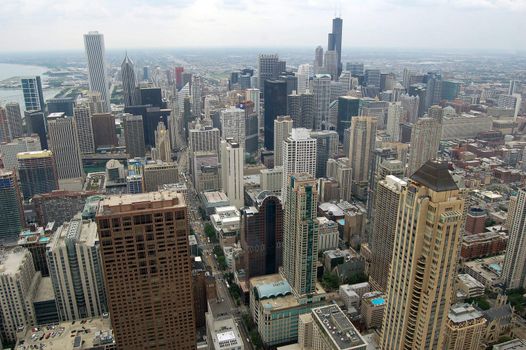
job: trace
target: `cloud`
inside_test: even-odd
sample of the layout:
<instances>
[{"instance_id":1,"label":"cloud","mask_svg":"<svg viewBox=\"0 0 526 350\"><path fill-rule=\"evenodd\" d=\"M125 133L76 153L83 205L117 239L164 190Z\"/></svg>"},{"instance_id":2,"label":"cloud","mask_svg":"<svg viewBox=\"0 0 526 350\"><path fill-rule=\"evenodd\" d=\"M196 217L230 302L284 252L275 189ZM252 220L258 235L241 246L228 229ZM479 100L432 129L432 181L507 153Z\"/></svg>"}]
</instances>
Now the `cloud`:
<instances>
[{"instance_id":1,"label":"cloud","mask_svg":"<svg viewBox=\"0 0 526 350\"><path fill-rule=\"evenodd\" d=\"M0 36L0 51L37 49L42 50L82 48L82 34L91 30L98 30L105 34L106 46L110 48L214 46L238 46L261 47L326 45L327 34L331 27L330 19L339 12L344 20L344 47L445 47L526 49L526 42L518 33L526 32L526 25L523 19L526 12L526 0L330 0L98 0L71 0L60 2L53 0L2 0L2 10L0 14L0 32L7 35Z\"/></svg>"}]
</instances>

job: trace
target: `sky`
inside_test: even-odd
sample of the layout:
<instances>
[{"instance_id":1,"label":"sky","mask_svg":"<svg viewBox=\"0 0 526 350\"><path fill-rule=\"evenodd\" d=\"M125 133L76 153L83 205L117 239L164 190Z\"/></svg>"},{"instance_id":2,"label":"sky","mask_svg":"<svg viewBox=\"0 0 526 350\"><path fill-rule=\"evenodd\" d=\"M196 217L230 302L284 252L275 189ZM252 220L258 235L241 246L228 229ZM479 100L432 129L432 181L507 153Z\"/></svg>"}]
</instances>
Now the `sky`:
<instances>
[{"instance_id":1,"label":"sky","mask_svg":"<svg viewBox=\"0 0 526 350\"><path fill-rule=\"evenodd\" d=\"M47 51L84 48L82 34L95 30L104 34L107 49L138 48L204 47L311 47L327 45L327 34L331 28L331 18L338 13L343 19L343 51L359 48L408 48L471 49L526 50L526 0L265 0L1 0L0 21L0 52L27 51Z\"/></svg>"}]
</instances>

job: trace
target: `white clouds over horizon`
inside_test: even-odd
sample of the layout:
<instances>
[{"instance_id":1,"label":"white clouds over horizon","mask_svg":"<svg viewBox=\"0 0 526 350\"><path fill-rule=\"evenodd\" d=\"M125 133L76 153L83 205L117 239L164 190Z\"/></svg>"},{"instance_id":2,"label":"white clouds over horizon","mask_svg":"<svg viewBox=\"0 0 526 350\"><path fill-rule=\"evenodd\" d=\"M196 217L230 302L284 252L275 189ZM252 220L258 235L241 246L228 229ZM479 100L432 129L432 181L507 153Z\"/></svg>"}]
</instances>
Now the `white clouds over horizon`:
<instances>
[{"instance_id":1,"label":"white clouds over horizon","mask_svg":"<svg viewBox=\"0 0 526 350\"><path fill-rule=\"evenodd\" d=\"M0 15L0 51L72 49L83 48L82 34L94 29L104 33L107 48L160 47L192 47L221 46L238 47L325 46L333 15L339 11L344 21L344 48L355 47L447 48L526 50L525 31L526 0L348 0L339 2L319 0L109 0L68 0L60 2L53 0L2 0Z\"/></svg>"}]
</instances>

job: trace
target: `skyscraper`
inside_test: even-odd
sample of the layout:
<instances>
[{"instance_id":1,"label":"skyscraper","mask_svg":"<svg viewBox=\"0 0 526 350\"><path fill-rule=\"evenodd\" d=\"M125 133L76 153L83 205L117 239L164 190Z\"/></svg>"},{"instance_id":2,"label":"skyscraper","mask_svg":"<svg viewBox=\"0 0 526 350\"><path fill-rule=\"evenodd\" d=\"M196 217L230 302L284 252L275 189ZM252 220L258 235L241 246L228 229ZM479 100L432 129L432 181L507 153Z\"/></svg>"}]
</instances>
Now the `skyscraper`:
<instances>
[{"instance_id":1,"label":"skyscraper","mask_svg":"<svg viewBox=\"0 0 526 350\"><path fill-rule=\"evenodd\" d=\"M328 50L336 51L337 55L337 67L338 69L337 74L338 78L342 71L341 53L342 45L342 32L343 20L338 17L333 19L332 24L332 32L328 34ZM334 79L337 80L337 78Z\"/></svg>"},{"instance_id":2,"label":"skyscraper","mask_svg":"<svg viewBox=\"0 0 526 350\"><path fill-rule=\"evenodd\" d=\"M115 117L110 113L97 113L91 115L91 119L94 139L95 148L103 147L114 146L118 145L118 142L115 127Z\"/></svg>"},{"instance_id":3,"label":"skyscraper","mask_svg":"<svg viewBox=\"0 0 526 350\"><path fill-rule=\"evenodd\" d=\"M290 175L297 173L307 173L314 177L316 173L316 158L317 144L316 140L310 136L310 130L302 128L294 128L283 143L283 164L282 199L285 204L288 194L289 179Z\"/></svg>"},{"instance_id":4,"label":"skyscraper","mask_svg":"<svg viewBox=\"0 0 526 350\"><path fill-rule=\"evenodd\" d=\"M183 77L184 67L179 67L181 66L173 68L175 69L175 75L176 89L179 90L182 88L183 84Z\"/></svg>"},{"instance_id":5,"label":"skyscraper","mask_svg":"<svg viewBox=\"0 0 526 350\"><path fill-rule=\"evenodd\" d=\"M0 142L2 143L11 141L9 126L6 110L6 109L1 106L0 107Z\"/></svg>"},{"instance_id":6,"label":"skyscraper","mask_svg":"<svg viewBox=\"0 0 526 350\"><path fill-rule=\"evenodd\" d=\"M386 128L392 142L399 142L400 138L400 123L401 117L403 110L400 102L395 103L390 103L388 109L387 120L387 124Z\"/></svg>"},{"instance_id":7,"label":"skyscraper","mask_svg":"<svg viewBox=\"0 0 526 350\"><path fill-rule=\"evenodd\" d=\"M279 60L279 56L276 54L260 54L258 57L258 75L259 89L264 92L264 96L266 94L265 90L265 81L270 80L274 80L278 78L279 74L286 70L286 63Z\"/></svg>"},{"instance_id":8,"label":"skyscraper","mask_svg":"<svg viewBox=\"0 0 526 350\"><path fill-rule=\"evenodd\" d=\"M48 119L48 133L50 150L52 151L56 161L58 177L60 179L65 179L80 178L84 176L84 173L80 148L79 140L77 132L78 128L75 119L68 117L60 117L52 119Z\"/></svg>"},{"instance_id":9,"label":"skyscraper","mask_svg":"<svg viewBox=\"0 0 526 350\"><path fill-rule=\"evenodd\" d=\"M339 188L339 199L346 201L351 202L352 174L352 169L349 163L349 159L345 157L335 159L328 159L326 167L326 177L331 178L337 181Z\"/></svg>"},{"instance_id":10,"label":"skyscraper","mask_svg":"<svg viewBox=\"0 0 526 350\"><path fill-rule=\"evenodd\" d=\"M424 117L426 118L420 118L413 126L411 133L411 149L409 158L407 175L411 175L423 165L427 161L436 158L439 147L441 132L441 127L436 119Z\"/></svg>"},{"instance_id":11,"label":"skyscraper","mask_svg":"<svg viewBox=\"0 0 526 350\"><path fill-rule=\"evenodd\" d=\"M165 350L192 350L196 348L195 331L194 325L195 321L192 286L192 271L188 239L189 232L187 207L183 195L174 191L163 191L142 194L111 196L100 202L96 216L108 303L117 349L136 350L148 349ZM120 250L130 252L121 254Z\"/></svg>"},{"instance_id":12,"label":"skyscraper","mask_svg":"<svg viewBox=\"0 0 526 350\"><path fill-rule=\"evenodd\" d=\"M369 174L373 151L375 150L376 136L377 121L375 117L360 116L358 117L353 117L351 122L349 148L349 153L348 157L353 171L352 175L353 183L352 192L359 198L365 199L367 196L367 186Z\"/></svg>"},{"instance_id":13,"label":"skyscraper","mask_svg":"<svg viewBox=\"0 0 526 350\"><path fill-rule=\"evenodd\" d=\"M3 321L0 325L0 332L1 338L15 344L17 339L16 335L20 327L29 327L35 324L36 320L33 302L41 277L40 273L36 272L30 252L26 249L17 247L3 252L0 256L0 293L2 296L0 299L0 319Z\"/></svg>"},{"instance_id":14,"label":"skyscraper","mask_svg":"<svg viewBox=\"0 0 526 350\"><path fill-rule=\"evenodd\" d=\"M311 64L302 64L298 66L298 70L296 74L298 81L298 86L297 93L300 94L306 93L309 88L309 81L311 76L312 78L313 74L313 68Z\"/></svg>"},{"instance_id":15,"label":"skyscraper","mask_svg":"<svg viewBox=\"0 0 526 350\"><path fill-rule=\"evenodd\" d=\"M21 83L24 99L26 111L40 111L44 112L45 108L43 93L42 85L40 76L37 76L33 78L22 78Z\"/></svg>"},{"instance_id":16,"label":"skyscraper","mask_svg":"<svg viewBox=\"0 0 526 350\"><path fill-rule=\"evenodd\" d=\"M24 216L24 212L22 204L22 200L15 172L1 170L0 173L0 244L14 243L17 242L19 233L25 224Z\"/></svg>"},{"instance_id":17,"label":"skyscraper","mask_svg":"<svg viewBox=\"0 0 526 350\"><path fill-rule=\"evenodd\" d=\"M96 31L92 31L84 35L84 42L87 61L88 75L89 89L92 91L99 92L103 101L103 112L111 112L108 76L108 70L106 62L105 53L104 36Z\"/></svg>"},{"instance_id":18,"label":"skyscraper","mask_svg":"<svg viewBox=\"0 0 526 350\"><path fill-rule=\"evenodd\" d=\"M202 77L197 75L193 75L192 78L191 90L191 94L192 100L191 99L192 113L195 118L200 118L202 113L203 106L202 99L203 85L203 81Z\"/></svg>"},{"instance_id":19,"label":"skyscraper","mask_svg":"<svg viewBox=\"0 0 526 350\"><path fill-rule=\"evenodd\" d=\"M247 278L278 273L278 269L282 264L283 217L283 208L280 199L273 195L267 195L258 207L246 207L241 210L241 243L244 253L243 257L245 270Z\"/></svg>"},{"instance_id":20,"label":"skyscraper","mask_svg":"<svg viewBox=\"0 0 526 350\"><path fill-rule=\"evenodd\" d=\"M171 154L171 146L169 134L166 128L164 123L159 122L157 129L155 133L155 147L157 154L156 160L160 160L164 162L171 162L172 159Z\"/></svg>"},{"instance_id":21,"label":"skyscraper","mask_svg":"<svg viewBox=\"0 0 526 350\"><path fill-rule=\"evenodd\" d=\"M295 295L302 296L311 294L315 291L316 275L316 265L318 250L318 234L317 205L318 192L317 187L316 180L310 173L294 173L287 177L285 188L288 198L285 204L285 212L283 246L283 251L286 252L283 257L283 274L292 288Z\"/></svg>"},{"instance_id":22,"label":"skyscraper","mask_svg":"<svg viewBox=\"0 0 526 350\"><path fill-rule=\"evenodd\" d=\"M315 115L316 111L314 95L307 90L306 92L298 95L297 93L289 94L287 97L287 114L292 118L293 122L293 126L297 128L303 128L312 129L314 124Z\"/></svg>"},{"instance_id":23,"label":"skyscraper","mask_svg":"<svg viewBox=\"0 0 526 350\"><path fill-rule=\"evenodd\" d=\"M350 128L352 118L359 115L360 107L360 99L355 97L349 96L342 96L338 98L338 109L336 130L337 130L339 136L340 142L343 142L344 130Z\"/></svg>"},{"instance_id":24,"label":"skyscraper","mask_svg":"<svg viewBox=\"0 0 526 350\"><path fill-rule=\"evenodd\" d=\"M317 46L315 50L315 55L313 71L314 74L319 74L323 68L324 51L322 46Z\"/></svg>"},{"instance_id":25,"label":"skyscraper","mask_svg":"<svg viewBox=\"0 0 526 350\"><path fill-rule=\"evenodd\" d=\"M220 117L222 136L223 139L231 138L237 143L245 150L246 127L245 126L245 110L234 107L231 107L227 109L221 110Z\"/></svg>"},{"instance_id":26,"label":"skyscraper","mask_svg":"<svg viewBox=\"0 0 526 350\"><path fill-rule=\"evenodd\" d=\"M37 194L48 193L59 188L58 181L58 174L56 164L53 153L47 150L42 151L36 151L17 153L18 164L18 168L22 192L25 199L27 200Z\"/></svg>"},{"instance_id":27,"label":"skyscraper","mask_svg":"<svg viewBox=\"0 0 526 350\"><path fill-rule=\"evenodd\" d=\"M130 106L139 105L137 89L136 75L133 63L126 53L125 57L121 65L121 74L123 90L124 103L125 107Z\"/></svg>"},{"instance_id":28,"label":"skyscraper","mask_svg":"<svg viewBox=\"0 0 526 350\"><path fill-rule=\"evenodd\" d=\"M406 182L392 175L388 175L377 184L375 198L375 214L373 218L373 227L370 247L372 254L371 266L369 272L370 277L369 282L374 290L386 291L389 269L394 246L398 208L401 193L407 185Z\"/></svg>"},{"instance_id":29,"label":"skyscraper","mask_svg":"<svg viewBox=\"0 0 526 350\"><path fill-rule=\"evenodd\" d=\"M286 82L281 80L267 80L263 83L264 89L264 147L268 150L273 150L274 144L273 135L274 137L274 121L278 116L287 114L287 89Z\"/></svg>"},{"instance_id":30,"label":"skyscraper","mask_svg":"<svg viewBox=\"0 0 526 350\"><path fill-rule=\"evenodd\" d=\"M223 190L229 198L231 204L235 206L239 209L244 206L244 181L243 177L244 163L244 149L237 143L230 139L221 141L221 164L222 178L221 176Z\"/></svg>"},{"instance_id":31,"label":"skyscraper","mask_svg":"<svg viewBox=\"0 0 526 350\"><path fill-rule=\"evenodd\" d=\"M278 116L278 118L274 120L274 167L278 166L283 165L283 141L290 135L293 126L293 122L290 116Z\"/></svg>"},{"instance_id":32,"label":"skyscraper","mask_svg":"<svg viewBox=\"0 0 526 350\"><path fill-rule=\"evenodd\" d=\"M258 114L258 119L259 117L261 121L261 111L260 94L260 90L256 88L245 89L245 99L254 103L254 112ZM260 121L259 125L262 126L262 124Z\"/></svg>"},{"instance_id":33,"label":"skyscraper","mask_svg":"<svg viewBox=\"0 0 526 350\"><path fill-rule=\"evenodd\" d=\"M315 139L317 145L316 166L315 178L325 177L326 173L328 159L336 156L338 152L338 135L336 131L330 130L323 130L319 131L312 131L310 134L311 138Z\"/></svg>"},{"instance_id":34,"label":"skyscraper","mask_svg":"<svg viewBox=\"0 0 526 350\"><path fill-rule=\"evenodd\" d=\"M325 53L324 58L324 73L328 74L331 76L332 80L338 80L339 76L338 71L338 56L336 51L331 50L327 50Z\"/></svg>"},{"instance_id":35,"label":"skyscraper","mask_svg":"<svg viewBox=\"0 0 526 350\"><path fill-rule=\"evenodd\" d=\"M393 252L387 287L388 298L382 326L381 349L387 350L410 349L444 349L446 324L454 292L453 286L456 276L460 236L464 218L464 200L445 163L428 161L412 175L408 185L401 191Z\"/></svg>"},{"instance_id":36,"label":"skyscraper","mask_svg":"<svg viewBox=\"0 0 526 350\"><path fill-rule=\"evenodd\" d=\"M143 117L139 115L126 115L123 120L124 124L124 134L127 153L128 153L130 158L139 157L144 157L146 152L144 138Z\"/></svg>"},{"instance_id":37,"label":"skyscraper","mask_svg":"<svg viewBox=\"0 0 526 350\"><path fill-rule=\"evenodd\" d=\"M318 74L314 76L312 82L312 86L316 108L315 113L314 124L313 129L320 130L324 129L328 124L329 116L330 94L330 90L331 76L327 74Z\"/></svg>"},{"instance_id":38,"label":"skyscraper","mask_svg":"<svg viewBox=\"0 0 526 350\"><path fill-rule=\"evenodd\" d=\"M69 222L63 223L52 236L51 240L46 247L46 254L55 298L60 319L62 321L83 319L102 315L103 312L107 312L106 297L104 287L102 266L99 241L97 234L97 226L95 222L90 220L82 220L79 214Z\"/></svg>"},{"instance_id":39,"label":"skyscraper","mask_svg":"<svg viewBox=\"0 0 526 350\"><path fill-rule=\"evenodd\" d=\"M21 114L20 105L15 102L10 102L5 105L7 120L8 120L10 135L12 139L23 136L23 122Z\"/></svg>"},{"instance_id":40,"label":"skyscraper","mask_svg":"<svg viewBox=\"0 0 526 350\"><path fill-rule=\"evenodd\" d=\"M93 128L92 123L90 110L88 105L77 105L74 109L74 118L76 125L76 132L77 132L80 150L82 154L86 154L95 153L95 148Z\"/></svg>"},{"instance_id":41,"label":"skyscraper","mask_svg":"<svg viewBox=\"0 0 526 350\"><path fill-rule=\"evenodd\" d=\"M507 289L526 288L526 189L519 189L516 199L514 199L515 203L509 215L512 217L509 227L510 236L508 246L506 252L502 274L503 281Z\"/></svg>"}]
</instances>

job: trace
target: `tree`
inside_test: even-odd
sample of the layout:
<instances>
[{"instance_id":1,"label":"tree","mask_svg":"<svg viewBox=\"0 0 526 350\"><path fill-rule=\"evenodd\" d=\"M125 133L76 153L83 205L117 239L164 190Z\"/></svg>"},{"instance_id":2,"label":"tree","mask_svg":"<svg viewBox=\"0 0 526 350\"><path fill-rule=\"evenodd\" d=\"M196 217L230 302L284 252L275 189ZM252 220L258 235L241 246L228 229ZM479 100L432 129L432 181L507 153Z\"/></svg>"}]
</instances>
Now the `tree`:
<instances>
[{"instance_id":1,"label":"tree","mask_svg":"<svg viewBox=\"0 0 526 350\"><path fill-rule=\"evenodd\" d=\"M359 272L351 275L346 281L346 283L351 284L355 284L359 283L366 282L368 281L368 277L365 273L361 272Z\"/></svg>"},{"instance_id":2,"label":"tree","mask_svg":"<svg viewBox=\"0 0 526 350\"><path fill-rule=\"evenodd\" d=\"M218 265L221 271L222 270L226 270L228 267L225 256L223 254L222 256L218 256L217 261Z\"/></svg>"},{"instance_id":3,"label":"tree","mask_svg":"<svg viewBox=\"0 0 526 350\"><path fill-rule=\"evenodd\" d=\"M479 308L483 310L487 310L491 308L491 306L485 296L478 296L480 297L469 298L465 300L466 303L470 303L476 304Z\"/></svg>"},{"instance_id":4,"label":"tree","mask_svg":"<svg viewBox=\"0 0 526 350\"><path fill-rule=\"evenodd\" d=\"M204 227L204 232L207 237L213 242L217 242L217 237L216 232L212 224L208 223L206 223Z\"/></svg>"},{"instance_id":5,"label":"tree","mask_svg":"<svg viewBox=\"0 0 526 350\"><path fill-rule=\"evenodd\" d=\"M339 280L338 276L334 273L324 273L322 280L322 284L326 289L333 290L338 288L339 286Z\"/></svg>"}]
</instances>

